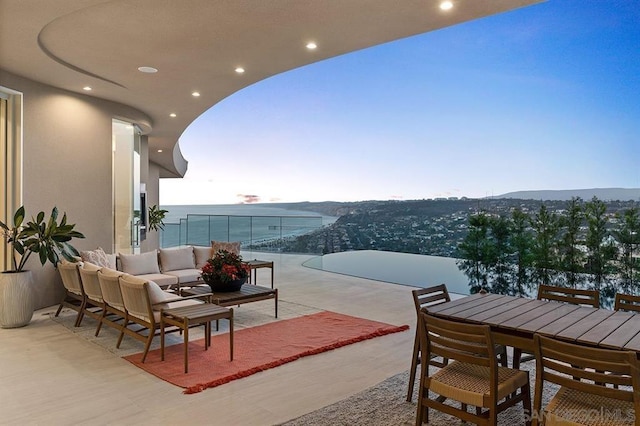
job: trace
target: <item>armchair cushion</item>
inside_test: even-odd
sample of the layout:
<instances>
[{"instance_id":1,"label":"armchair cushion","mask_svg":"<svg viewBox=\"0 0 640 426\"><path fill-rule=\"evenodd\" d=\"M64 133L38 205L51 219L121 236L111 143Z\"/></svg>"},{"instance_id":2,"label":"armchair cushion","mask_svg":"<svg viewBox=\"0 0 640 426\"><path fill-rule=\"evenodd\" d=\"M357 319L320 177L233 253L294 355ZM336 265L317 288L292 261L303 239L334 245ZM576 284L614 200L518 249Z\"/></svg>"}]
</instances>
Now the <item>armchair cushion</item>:
<instances>
[{"instance_id":1,"label":"armchair cushion","mask_svg":"<svg viewBox=\"0 0 640 426\"><path fill-rule=\"evenodd\" d=\"M161 270L163 272L188 269L195 269L194 251L192 246L188 246L183 248L161 249L159 251Z\"/></svg>"},{"instance_id":2,"label":"armchair cushion","mask_svg":"<svg viewBox=\"0 0 640 426\"><path fill-rule=\"evenodd\" d=\"M212 247L208 247L194 246L193 249L195 257L195 269L201 269L212 256L212 252L213 248Z\"/></svg>"},{"instance_id":3,"label":"armchair cushion","mask_svg":"<svg viewBox=\"0 0 640 426\"><path fill-rule=\"evenodd\" d=\"M128 274L134 275L155 274L159 274L160 272L158 264L158 256L156 251L146 252L148 253L134 254L119 254L122 271Z\"/></svg>"}]
</instances>

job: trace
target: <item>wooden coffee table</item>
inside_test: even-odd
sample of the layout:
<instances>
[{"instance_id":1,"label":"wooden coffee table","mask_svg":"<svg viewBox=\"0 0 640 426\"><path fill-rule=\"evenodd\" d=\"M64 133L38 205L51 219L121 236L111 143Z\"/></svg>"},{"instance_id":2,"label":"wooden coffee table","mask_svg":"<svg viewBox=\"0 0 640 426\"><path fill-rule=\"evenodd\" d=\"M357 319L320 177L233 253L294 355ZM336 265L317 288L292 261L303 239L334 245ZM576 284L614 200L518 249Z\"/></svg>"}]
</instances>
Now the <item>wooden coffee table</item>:
<instances>
[{"instance_id":1,"label":"wooden coffee table","mask_svg":"<svg viewBox=\"0 0 640 426\"><path fill-rule=\"evenodd\" d=\"M208 350L211 343L211 321L216 320L216 325L219 319L227 319L229 323L230 351L230 358L233 362L233 309L220 306L209 303L204 303L200 304L162 310L160 319L161 339L161 360L164 360L165 338L165 330L164 323L179 327L183 332L184 356L184 372L188 374L188 353L189 327L195 325L203 324L205 327L205 350Z\"/></svg>"},{"instance_id":2,"label":"wooden coffee table","mask_svg":"<svg viewBox=\"0 0 640 426\"><path fill-rule=\"evenodd\" d=\"M275 316L277 319L278 313L278 290L251 284L244 284L239 291L231 292L216 292L211 295L211 289L208 285L204 285L181 289L181 295L186 296L203 295L207 294L213 304L225 307L264 300L274 299L275 303Z\"/></svg>"}]
</instances>

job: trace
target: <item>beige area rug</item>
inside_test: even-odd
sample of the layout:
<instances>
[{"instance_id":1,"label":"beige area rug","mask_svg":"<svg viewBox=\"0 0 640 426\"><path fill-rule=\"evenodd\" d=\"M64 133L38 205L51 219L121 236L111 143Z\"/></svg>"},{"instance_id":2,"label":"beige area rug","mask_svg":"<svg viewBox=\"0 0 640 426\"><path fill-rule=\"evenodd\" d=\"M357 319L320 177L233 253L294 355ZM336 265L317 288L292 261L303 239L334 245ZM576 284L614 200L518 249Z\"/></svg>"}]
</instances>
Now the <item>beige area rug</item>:
<instances>
[{"instance_id":1,"label":"beige area rug","mask_svg":"<svg viewBox=\"0 0 640 426\"><path fill-rule=\"evenodd\" d=\"M48 314L53 321L62 325L71 333L100 346L106 350L120 357L136 354L144 351L144 343L126 335L123 339L120 348L115 348L119 334L116 329L103 325L98 337L94 336L98 321L85 315L80 327L73 327L77 315L76 311L65 307L58 317L54 316L55 311ZM281 300L278 301L278 318L274 318L274 300L266 300L233 307L234 311L234 330L253 327L285 319L289 319L320 312L320 309ZM179 333L171 333L166 335L167 345L181 344L183 340ZM204 337L203 327L196 327L190 331L189 341L194 341ZM219 322L220 328L218 332L213 327L213 335L228 332L228 323L225 319ZM155 336L150 350L160 349L160 336Z\"/></svg>"},{"instance_id":2,"label":"beige area rug","mask_svg":"<svg viewBox=\"0 0 640 426\"><path fill-rule=\"evenodd\" d=\"M370 388L343 400L307 414L282 424L282 426L390 426L415 425L417 392L419 385L419 377L415 381L413 402L406 402L406 395L408 387L409 371L391 377ZM525 422L521 403L499 414L499 425L508 426L524 425ZM462 424L458 419L431 409L429 425L438 426L446 426ZM523 363L521 369L530 371L531 395L533 401L533 383L535 379L535 361ZM543 404L552 397L557 388L548 385L543 394Z\"/></svg>"}]
</instances>

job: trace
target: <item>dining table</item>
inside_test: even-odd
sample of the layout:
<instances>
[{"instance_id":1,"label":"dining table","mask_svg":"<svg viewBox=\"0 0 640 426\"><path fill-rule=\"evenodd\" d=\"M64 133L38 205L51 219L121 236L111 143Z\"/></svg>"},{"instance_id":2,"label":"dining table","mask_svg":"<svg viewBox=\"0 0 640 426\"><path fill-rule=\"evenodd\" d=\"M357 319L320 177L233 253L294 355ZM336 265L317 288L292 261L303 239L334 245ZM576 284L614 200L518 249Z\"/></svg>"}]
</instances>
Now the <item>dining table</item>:
<instances>
[{"instance_id":1,"label":"dining table","mask_svg":"<svg viewBox=\"0 0 640 426\"><path fill-rule=\"evenodd\" d=\"M533 337L535 333L589 346L602 348L634 351L640 354L640 314L629 312L590 307L559 302L488 293L478 293L426 308L429 314L451 320L479 324L488 324L491 328L494 342L521 349L528 352L534 352Z\"/></svg>"}]
</instances>

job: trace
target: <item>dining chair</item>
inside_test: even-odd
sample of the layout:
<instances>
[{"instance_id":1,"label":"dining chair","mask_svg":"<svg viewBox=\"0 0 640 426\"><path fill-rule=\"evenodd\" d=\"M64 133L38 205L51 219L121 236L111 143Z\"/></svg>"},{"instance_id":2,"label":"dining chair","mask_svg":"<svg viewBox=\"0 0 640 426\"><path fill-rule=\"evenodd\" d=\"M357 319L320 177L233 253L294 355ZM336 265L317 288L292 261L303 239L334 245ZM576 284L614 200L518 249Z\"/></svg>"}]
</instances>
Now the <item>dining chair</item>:
<instances>
[{"instance_id":1,"label":"dining chair","mask_svg":"<svg viewBox=\"0 0 640 426\"><path fill-rule=\"evenodd\" d=\"M407 401L411 403L412 399L415 379L418 365L421 361L420 350L419 322L421 322L420 313L423 308L428 310L428 307L447 302L451 300L445 284L424 288L416 289L412 291L413 300L416 313L416 325L409 380L407 396ZM439 361L435 359L429 359L430 364L438 367L442 367L447 364L447 359L443 359Z\"/></svg>"},{"instance_id":2,"label":"dining chair","mask_svg":"<svg viewBox=\"0 0 640 426\"><path fill-rule=\"evenodd\" d=\"M640 380L639 365L636 352L594 348L547 337L535 333L534 340L536 359L536 375L534 397L533 425L640 425L640 419L637 415L640 411ZM542 397L545 382L556 384L559 388L543 410Z\"/></svg>"},{"instance_id":3,"label":"dining chair","mask_svg":"<svg viewBox=\"0 0 640 426\"><path fill-rule=\"evenodd\" d=\"M421 312L420 337L422 365L426 365L434 354L450 360L448 364L430 375L429 368L421 368L419 395L416 418L416 426L429 421L429 409L432 408L442 412L479 425L497 425L498 413L519 403L523 404L526 425L530 425L531 399L528 372L499 366L490 326L449 321ZM447 398L461 403L461 409L445 403ZM477 407L474 413L467 410L469 405ZM433 399L429 395L429 391L439 396Z\"/></svg>"},{"instance_id":4,"label":"dining chair","mask_svg":"<svg viewBox=\"0 0 640 426\"><path fill-rule=\"evenodd\" d=\"M595 308L600 308L600 296L598 290L577 289L548 285L544 284L540 284L538 289L537 300L545 300L561 302L576 305L587 306ZM513 362L513 368L519 368L521 363L531 361L535 359L534 355L529 353L523 355L522 350L514 347Z\"/></svg>"},{"instance_id":5,"label":"dining chair","mask_svg":"<svg viewBox=\"0 0 640 426\"><path fill-rule=\"evenodd\" d=\"M620 310L625 311L640 312L640 295L632 295L620 293L616 293L615 298L614 304L614 308L616 311Z\"/></svg>"},{"instance_id":6,"label":"dining chair","mask_svg":"<svg viewBox=\"0 0 640 426\"><path fill-rule=\"evenodd\" d=\"M411 403L412 399L415 379L417 371L417 367L421 362L419 335L419 329L420 315L421 311L428 312L429 308L431 307L451 300L445 283L440 285L424 288L416 289L412 291L414 305L416 312L416 327L408 387L407 396L407 401ZM503 366L507 366L507 358L506 347L502 345L496 345L497 353ZM438 358L431 358L429 364L440 368L448 364L447 358L436 359Z\"/></svg>"}]
</instances>

